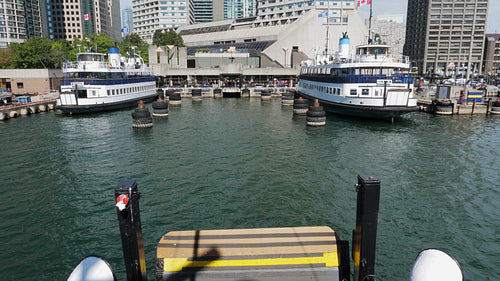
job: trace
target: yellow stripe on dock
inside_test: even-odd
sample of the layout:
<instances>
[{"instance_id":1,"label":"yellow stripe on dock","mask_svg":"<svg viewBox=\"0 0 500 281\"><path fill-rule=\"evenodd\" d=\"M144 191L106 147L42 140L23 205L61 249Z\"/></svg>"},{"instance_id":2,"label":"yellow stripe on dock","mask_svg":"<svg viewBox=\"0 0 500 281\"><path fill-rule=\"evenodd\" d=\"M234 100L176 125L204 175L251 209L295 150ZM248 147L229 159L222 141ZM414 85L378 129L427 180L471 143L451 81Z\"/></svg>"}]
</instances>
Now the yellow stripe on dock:
<instances>
[{"instance_id":1,"label":"yellow stripe on dock","mask_svg":"<svg viewBox=\"0 0 500 281\"><path fill-rule=\"evenodd\" d=\"M272 228L220 230L179 231L169 232L160 239L157 248L157 260L162 261L164 272L196 271L201 270L205 271L250 270L296 268L331 268L340 266L338 239L335 232L329 227L323 226L309 227Z\"/></svg>"},{"instance_id":2,"label":"yellow stripe on dock","mask_svg":"<svg viewBox=\"0 0 500 281\"><path fill-rule=\"evenodd\" d=\"M164 266L163 270L166 272L174 272L183 271L183 269L195 268L226 267L272 266L289 265L306 265L317 264L326 267L334 267L339 266L339 262L337 253L324 253L322 257L311 257L289 258L263 259L230 260L197 261L189 261L188 258L164 258Z\"/></svg>"}]
</instances>

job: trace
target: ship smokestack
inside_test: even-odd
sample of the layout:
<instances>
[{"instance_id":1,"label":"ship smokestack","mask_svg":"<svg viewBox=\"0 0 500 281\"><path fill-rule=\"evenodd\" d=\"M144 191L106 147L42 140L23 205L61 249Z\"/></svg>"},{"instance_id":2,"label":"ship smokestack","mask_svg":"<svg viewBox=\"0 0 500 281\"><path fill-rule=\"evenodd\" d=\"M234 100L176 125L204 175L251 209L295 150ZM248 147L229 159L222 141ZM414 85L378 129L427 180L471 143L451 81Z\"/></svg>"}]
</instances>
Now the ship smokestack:
<instances>
[{"instance_id":1,"label":"ship smokestack","mask_svg":"<svg viewBox=\"0 0 500 281\"><path fill-rule=\"evenodd\" d=\"M109 49L109 54L108 58L110 66L114 68L116 67L120 67L120 56L119 49L116 47L112 47L110 48Z\"/></svg>"},{"instance_id":2,"label":"ship smokestack","mask_svg":"<svg viewBox=\"0 0 500 281\"><path fill-rule=\"evenodd\" d=\"M350 40L348 37L347 32L342 33L343 37L339 39L339 47L338 58L343 59L348 59L349 55Z\"/></svg>"}]
</instances>

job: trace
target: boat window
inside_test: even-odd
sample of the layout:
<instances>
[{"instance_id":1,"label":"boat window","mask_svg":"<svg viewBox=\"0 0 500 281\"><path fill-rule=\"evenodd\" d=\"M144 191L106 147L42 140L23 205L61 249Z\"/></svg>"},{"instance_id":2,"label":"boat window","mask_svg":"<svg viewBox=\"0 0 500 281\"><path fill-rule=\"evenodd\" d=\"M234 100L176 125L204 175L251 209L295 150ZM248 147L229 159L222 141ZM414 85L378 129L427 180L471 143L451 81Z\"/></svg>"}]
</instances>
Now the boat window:
<instances>
[{"instance_id":1,"label":"boat window","mask_svg":"<svg viewBox=\"0 0 500 281\"><path fill-rule=\"evenodd\" d=\"M355 95L353 96L357 95L357 89L351 89L350 91L350 95Z\"/></svg>"},{"instance_id":2,"label":"boat window","mask_svg":"<svg viewBox=\"0 0 500 281\"><path fill-rule=\"evenodd\" d=\"M337 95L341 95L341 89L339 88L337 88Z\"/></svg>"},{"instance_id":3,"label":"boat window","mask_svg":"<svg viewBox=\"0 0 500 281\"><path fill-rule=\"evenodd\" d=\"M375 96L380 96L381 92L381 89L375 89Z\"/></svg>"},{"instance_id":4,"label":"boat window","mask_svg":"<svg viewBox=\"0 0 500 281\"><path fill-rule=\"evenodd\" d=\"M370 48L370 54L375 55L382 55L386 54L386 52L387 48Z\"/></svg>"},{"instance_id":5,"label":"boat window","mask_svg":"<svg viewBox=\"0 0 500 281\"><path fill-rule=\"evenodd\" d=\"M341 70L341 74L344 75L349 75L350 72L348 71L351 69L347 68L342 68Z\"/></svg>"},{"instance_id":6,"label":"boat window","mask_svg":"<svg viewBox=\"0 0 500 281\"><path fill-rule=\"evenodd\" d=\"M108 88L107 93L107 95L110 96L111 94L111 92Z\"/></svg>"},{"instance_id":7,"label":"boat window","mask_svg":"<svg viewBox=\"0 0 500 281\"><path fill-rule=\"evenodd\" d=\"M362 89L362 90L361 94L364 95L369 95L369 89Z\"/></svg>"},{"instance_id":8,"label":"boat window","mask_svg":"<svg viewBox=\"0 0 500 281\"><path fill-rule=\"evenodd\" d=\"M87 98L87 91L85 90L77 90L77 94L78 98Z\"/></svg>"}]
</instances>

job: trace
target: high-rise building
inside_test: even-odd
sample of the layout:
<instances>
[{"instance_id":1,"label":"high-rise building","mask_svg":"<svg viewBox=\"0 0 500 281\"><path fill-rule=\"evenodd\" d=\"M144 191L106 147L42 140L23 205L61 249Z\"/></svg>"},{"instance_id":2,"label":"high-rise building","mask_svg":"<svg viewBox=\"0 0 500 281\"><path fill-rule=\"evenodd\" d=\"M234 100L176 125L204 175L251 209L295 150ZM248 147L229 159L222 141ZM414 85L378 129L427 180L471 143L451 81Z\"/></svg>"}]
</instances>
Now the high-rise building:
<instances>
[{"instance_id":1,"label":"high-rise building","mask_svg":"<svg viewBox=\"0 0 500 281\"><path fill-rule=\"evenodd\" d=\"M293 23L297 18L311 10L320 10L325 12L321 16L330 24L343 24L347 23L348 17L348 11L356 11L356 0L337 0L323 1L317 0L313 1L307 0L291 0L286 2L269 0L259 2L257 13L257 19L255 22L255 27L279 25Z\"/></svg>"},{"instance_id":2,"label":"high-rise building","mask_svg":"<svg viewBox=\"0 0 500 281\"><path fill-rule=\"evenodd\" d=\"M495 72L497 76L500 71L500 34L486 34L485 50L484 57L483 69L483 73L488 74L495 74Z\"/></svg>"},{"instance_id":3,"label":"high-rise building","mask_svg":"<svg viewBox=\"0 0 500 281\"><path fill-rule=\"evenodd\" d=\"M162 0L158 1L140 0L132 0L133 12L133 18L134 32L138 34L144 40L149 43L151 43L155 31L168 29L191 24L194 23L193 0L186 0L170 1Z\"/></svg>"},{"instance_id":4,"label":"high-rise building","mask_svg":"<svg viewBox=\"0 0 500 281\"><path fill-rule=\"evenodd\" d=\"M133 28L133 15L132 10L131 8L127 8L122 10L122 29L125 28L128 30L128 33L132 33L134 29Z\"/></svg>"},{"instance_id":5,"label":"high-rise building","mask_svg":"<svg viewBox=\"0 0 500 281\"><path fill-rule=\"evenodd\" d=\"M256 13L256 0L223 0L223 15L224 19L234 19L254 16Z\"/></svg>"},{"instance_id":6,"label":"high-rise building","mask_svg":"<svg viewBox=\"0 0 500 281\"><path fill-rule=\"evenodd\" d=\"M102 1L94 0L45 0L42 12L47 15L44 28L49 38L57 40L60 39L73 40L77 38L81 39L86 35L102 32L104 32L114 40L120 40L120 30L121 26L120 19L120 0L114 0Z\"/></svg>"},{"instance_id":7,"label":"high-rise building","mask_svg":"<svg viewBox=\"0 0 500 281\"><path fill-rule=\"evenodd\" d=\"M15 1L11 0L0 0L0 48L6 48L9 43L15 42L20 43L29 38L38 37L42 35L42 18L40 15L40 8L38 0Z\"/></svg>"},{"instance_id":8,"label":"high-rise building","mask_svg":"<svg viewBox=\"0 0 500 281\"><path fill-rule=\"evenodd\" d=\"M461 74L465 75L475 72L480 72L482 68L488 5L488 0L408 0L406 39L403 53L412 59L412 65L418 67L419 73L446 75L456 75Z\"/></svg>"},{"instance_id":9,"label":"high-rise building","mask_svg":"<svg viewBox=\"0 0 500 281\"><path fill-rule=\"evenodd\" d=\"M194 23L203 23L210 22L214 21L214 3L213 5L214 0L193 0L194 16Z\"/></svg>"}]
</instances>

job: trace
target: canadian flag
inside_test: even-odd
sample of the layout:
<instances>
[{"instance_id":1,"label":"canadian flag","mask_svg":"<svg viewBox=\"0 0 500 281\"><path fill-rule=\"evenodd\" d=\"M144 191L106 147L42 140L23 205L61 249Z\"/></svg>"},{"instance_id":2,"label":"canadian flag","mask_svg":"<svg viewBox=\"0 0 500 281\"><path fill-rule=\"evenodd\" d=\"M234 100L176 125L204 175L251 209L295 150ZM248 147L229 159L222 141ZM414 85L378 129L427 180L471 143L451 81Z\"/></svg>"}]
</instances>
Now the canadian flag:
<instances>
[{"instance_id":1,"label":"canadian flag","mask_svg":"<svg viewBox=\"0 0 500 281\"><path fill-rule=\"evenodd\" d=\"M369 5L371 4L371 0L358 0L357 3L357 7L359 7L365 5Z\"/></svg>"},{"instance_id":2,"label":"canadian flag","mask_svg":"<svg viewBox=\"0 0 500 281\"><path fill-rule=\"evenodd\" d=\"M90 13L85 14L83 16L83 20L90 20L91 18L91 17Z\"/></svg>"}]
</instances>

